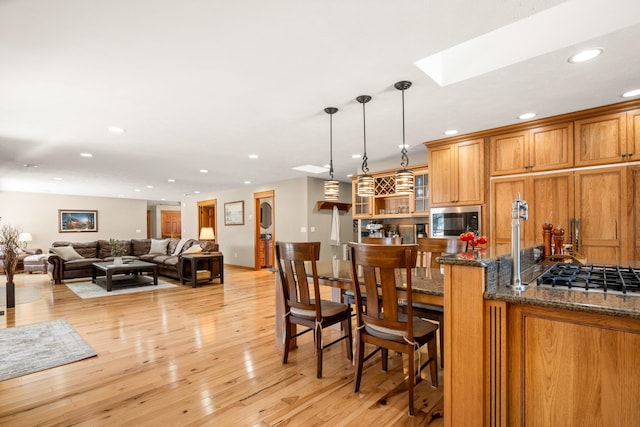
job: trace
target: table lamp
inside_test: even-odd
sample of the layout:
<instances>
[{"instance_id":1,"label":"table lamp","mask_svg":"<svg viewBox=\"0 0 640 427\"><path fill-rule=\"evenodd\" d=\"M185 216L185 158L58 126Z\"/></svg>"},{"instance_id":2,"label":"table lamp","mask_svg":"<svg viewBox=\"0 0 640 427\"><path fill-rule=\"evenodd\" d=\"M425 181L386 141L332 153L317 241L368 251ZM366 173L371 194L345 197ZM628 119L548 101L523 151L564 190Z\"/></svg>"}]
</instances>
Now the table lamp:
<instances>
[{"instance_id":1,"label":"table lamp","mask_svg":"<svg viewBox=\"0 0 640 427\"><path fill-rule=\"evenodd\" d=\"M214 231L212 227L202 227L200 231L199 238L199 240L208 242L207 243L207 245L204 251L205 253L209 252L209 251L211 247L211 243L210 242L215 240L215 236Z\"/></svg>"},{"instance_id":2,"label":"table lamp","mask_svg":"<svg viewBox=\"0 0 640 427\"><path fill-rule=\"evenodd\" d=\"M20 233L18 238L19 242L23 243L25 251L27 249L28 243L29 242L33 241L31 233L25 232L21 232L23 233Z\"/></svg>"}]
</instances>

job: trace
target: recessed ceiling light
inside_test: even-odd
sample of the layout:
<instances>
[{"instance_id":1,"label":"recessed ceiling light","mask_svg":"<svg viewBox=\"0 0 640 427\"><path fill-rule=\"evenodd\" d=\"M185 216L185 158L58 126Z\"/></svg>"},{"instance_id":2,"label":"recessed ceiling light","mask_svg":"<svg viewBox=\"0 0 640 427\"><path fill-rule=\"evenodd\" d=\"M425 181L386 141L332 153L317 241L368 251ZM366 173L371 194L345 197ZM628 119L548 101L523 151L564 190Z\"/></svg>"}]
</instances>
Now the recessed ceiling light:
<instances>
[{"instance_id":1,"label":"recessed ceiling light","mask_svg":"<svg viewBox=\"0 0 640 427\"><path fill-rule=\"evenodd\" d=\"M600 48L593 48L582 51L575 55L572 56L567 60L571 63L579 63L588 61L600 55L604 50Z\"/></svg>"},{"instance_id":2,"label":"recessed ceiling light","mask_svg":"<svg viewBox=\"0 0 640 427\"><path fill-rule=\"evenodd\" d=\"M251 184L251 181L247 181L249 180L245 181L244 180L244 184Z\"/></svg>"},{"instance_id":3,"label":"recessed ceiling light","mask_svg":"<svg viewBox=\"0 0 640 427\"><path fill-rule=\"evenodd\" d=\"M146 188L152 189L154 187L151 185L147 185Z\"/></svg>"},{"instance_id":4,"label":"recessed ceiling light","mask_svg":"<svg viewBox=\"0 0 640 427\"><path fill-rule=\"evenodd\" d=\"M162 198L159 200L163 201L166 201L166 198Z\"/></svg>"},{"instance_id":5,"label":"recessed ceiling light","mask_svg":"<svg viewBox=\"0 0 640 427\"><path fill-rule=\"evenodd\" d=\"M534 117L536 117L536 113L530 112L528 113L524 113L518 116L519 119L521 120L525 120L530 119Z\"/></svg>"},{"instance_id":6,"label":"recessed ceiling light","mask_svg":"<svg viewBox=\"0 0 640 427\"><path fill-rule=\"evenodd\" d=\"M53 179L57 181L61 181L64 179L60 177L54 177Z\"/></svg>"},{"instance_id":7,"label":"recessed ceiling light","mask_svg":"<svg viewBox=\"0 0 640 427\"><path fill-rule=\"evenodd\" d=\"M250 154L248 157L251 159L257 159L260 157L256 154Z\"/></svg>"},{"instance_id":8,"label":"recessed ceiling light","mask_svg":"<svg viewBox=\"0 0 640 427\"><path fill-rule=\"evenodd\" d=\"M22 165L24 166L22 167L29 168L37 168L38 166L34 164L27 163Z\"/></svg>"},{"instance_id":9,"label":"recessed ceiling light","mask_svg":"<svg viewBox=\"0 0 640 427\"><path fill-rule=\"evenodd\" d=\"M633 89L635 90L631 90L622 94L622 97L626 98L640 95L640 89Z\"/></svg>"},{"instance_id":10,"label":"recessed ceiling light","mask_svg":"<svg viewBox=\"0 0 640 427\"><path fill-rule=\"evenodd\" d=\"M450 136L452 135L456 135L458 132L459 131L455 129L452 129L444 131L444 135Z\"/></svg>"},{"instance_id":11,"label":"recessed ceiling light","mask_svg":"<svg viewBox=\"0 0 640 427\"><path fill-rule=\"evenodd\" d=\"M347 174L346 176L349 178L350 178L354 175L352 174Z\"/></svg>"},{"instance_id":12,"label":"recessed ceiling light","mask_svg":"<svg viewBox=\"0 0 640 427\"><path fill-rule=\"evenodd\" d=\"M323 167L312 165L310 165L306 164L308 165L297 166L299 167L294 167L291 169L295 170L308 173L312 173L316 174L328 172L328 169Z\"/></svg>"},{"instance_id":13,"label":"recessed ceiling light","mask_svg":"<svg viewBox=\"0 0 640 427\"><path fill-rule=\"evenodd\" d=\"M200 191L197 191L197 190L192 193L196 194L200 194Z\"/></svg>"},{"instance_id":14,"label":"recessed ceiling light","mask_svg":"<svg viewBox=\"0 0 640 427\"><path fill-rule=\"evenodd\" d=\"M175 179L169 179L166 181L174 183L175 181Z\"/></svg>"},{"instance_id":15,"label":"recessed ceiling light","mask_svg":"<svg viewBox=\"0 0 640 427\"><path fill-rule=\"evenodd\" d=\"M89 158L93 157L93 155L89 153L81 153L80 156L84 157Z\"/></svg>"},{"instance_id":16,"label":"recessed ceiling light","mask_svg":"<svg viewBox=\"0 0 640 427\"><path fill-rule=\"evenodd\" d=\"M407 149L411 147L411 145L409 144L404 144L404 147ZM403 144L399 144L398 147L400 149L402 149L403 148Z\"/></svg>"},{"instance_id":17,"label":"recessed ceiling light","mask_svg":"<svg viewBox=\"0 0 640 427\"><path fill-rule=\"evenodd\" d=\"M200 169L200 172L203 173L208 173L208 170L206 169Z\"/></svg>"},{"instance_id":18,"label":"recessed ceiling light","mask_svg":"<svg viewBox=\"0 0 640 427\"><path fill-rule=\"evenodd\" d=\"M359 159L363 156L360 154L352 154L352 156L350 156L354 159Z\"/></svg>"},{"instance_id":19,"label":"recessed ceiling light","mask_svg":"<svg viewBox=\"0 0 640 427\"><path fill-rule=\"evenodd\" d=\"M134 189L135 192L139 192L142 190L138 189Z\"/></svg>"},{"instance_id":20,"label":"recessed ceiling light","mask_svg":"<svg viewBox=\"0 0 640 427\"><path fill-rule=\"evenodd\" d=\"M124 128L112 126L107 128L110 132L117 133L121 133L125 132L125 130Z\"/></svg>"}]
</instances>

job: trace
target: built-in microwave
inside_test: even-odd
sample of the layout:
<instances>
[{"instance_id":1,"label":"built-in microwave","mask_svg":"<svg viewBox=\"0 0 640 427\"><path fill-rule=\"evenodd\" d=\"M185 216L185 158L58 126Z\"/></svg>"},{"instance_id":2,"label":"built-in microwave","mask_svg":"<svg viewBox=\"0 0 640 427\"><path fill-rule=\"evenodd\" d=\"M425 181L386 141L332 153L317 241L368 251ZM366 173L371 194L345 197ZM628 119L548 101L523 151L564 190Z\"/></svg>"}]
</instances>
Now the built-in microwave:
<instances>
[{"instance_id":1,"label":"built-in microwave","mask_svg":"<svg viewBox=\"0 0 640 427\"><path fill-rule=\"evenodd\" d=\"M430 213L430 237L441 238L446 238L457 237L462 233L468 230L475 231L481 234L481 206L476 205L472 206L451 207L443 208L431 208Z\"/></svg>"}]
</instances>

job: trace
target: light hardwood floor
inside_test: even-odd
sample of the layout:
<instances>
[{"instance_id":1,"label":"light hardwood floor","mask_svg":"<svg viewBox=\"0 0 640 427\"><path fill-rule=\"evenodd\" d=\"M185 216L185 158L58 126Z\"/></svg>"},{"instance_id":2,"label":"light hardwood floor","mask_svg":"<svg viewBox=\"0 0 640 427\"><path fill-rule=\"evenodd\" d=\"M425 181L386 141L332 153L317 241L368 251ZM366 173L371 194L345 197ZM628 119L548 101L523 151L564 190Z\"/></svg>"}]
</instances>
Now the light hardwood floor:
<instances>
[{"instance_id":1,"label":"light hardwood floor","mask_svg":"<svg viewBox=\"0 0 640 427\"><path fill-rule=\"evenodd\" d=\"M422 375L427 378L416 387L416 415L410 418L401 356L390 356L389 372L382 373L378 355L366 363L360 393L352 393L354 368L346 357L346 345L338 344L325 351L323 379L316 379L312 334L307 334L298 340L298 348L290 353L288 365L281 364L281 351L276 349L274 339L274 274L226 267L224 286L216 282L194 289L189 286L125 295L83 300L65 286L50 284L47 274L16 275L16 286L33 285L40 287L41 300L19 305L0 316L0 329L64 317L97 353L97 357L0 382L0 425L22 426L51 425L219 426L348 425L417 425L444 426L442 373L439 369L440 388L431 387L427 368ZM324 333L338 335L337 329Z\"/></svg>"}]
</instances>

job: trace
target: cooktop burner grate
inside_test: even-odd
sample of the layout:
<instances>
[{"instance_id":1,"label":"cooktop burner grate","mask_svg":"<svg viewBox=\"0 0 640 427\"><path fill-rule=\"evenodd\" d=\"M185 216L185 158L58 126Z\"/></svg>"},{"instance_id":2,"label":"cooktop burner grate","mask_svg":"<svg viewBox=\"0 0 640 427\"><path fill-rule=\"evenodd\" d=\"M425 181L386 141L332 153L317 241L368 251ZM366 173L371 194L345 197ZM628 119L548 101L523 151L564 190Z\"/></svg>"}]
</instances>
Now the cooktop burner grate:
<instances>
[{"instance_id":1,"label":"cooktop burner grate","mask_svg":"<svg viewBox=\"0 0 640 427\"><path fill-rule=\"evenodd\" d=\"M537 282L538 285L554 287L575 288L580 288L586 290L598 290L606 292L610 291L625 294L629 292L636 293L640 293L640 269L629 267L616 266L571 264L557 263L550 268L544 273L538 277Z\"/></svg>"}]
</instances>

